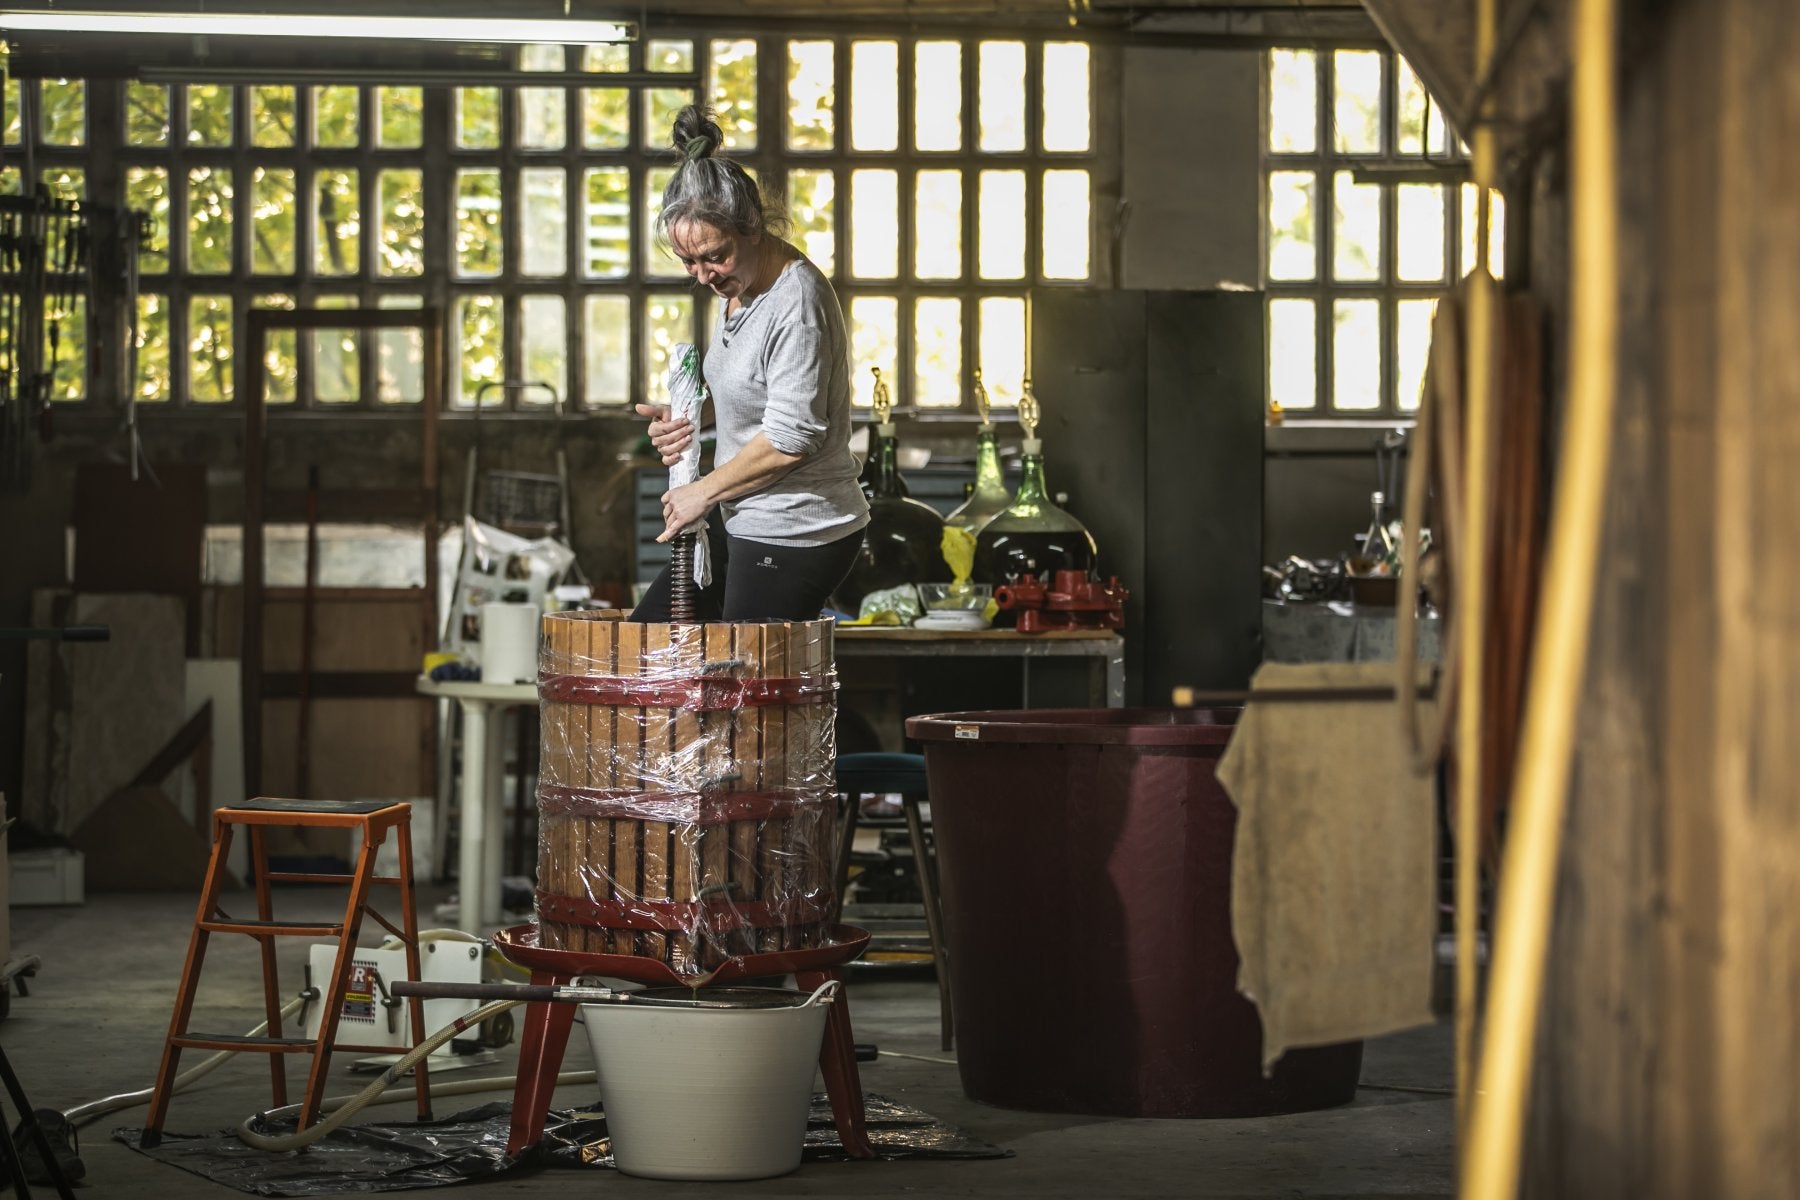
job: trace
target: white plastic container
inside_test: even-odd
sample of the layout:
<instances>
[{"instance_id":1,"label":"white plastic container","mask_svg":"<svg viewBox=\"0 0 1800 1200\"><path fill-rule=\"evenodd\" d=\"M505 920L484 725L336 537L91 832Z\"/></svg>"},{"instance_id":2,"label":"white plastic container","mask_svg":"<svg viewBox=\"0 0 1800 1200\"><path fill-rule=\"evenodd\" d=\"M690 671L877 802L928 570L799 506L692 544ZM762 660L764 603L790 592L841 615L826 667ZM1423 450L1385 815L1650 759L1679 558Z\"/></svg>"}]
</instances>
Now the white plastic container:
<instances>
[{"instance_id":1,"label":"white plastic container","mask_svg":"<svg viewBox=\"0 0 1800 1200\"><path fill-rule=\"evenodd\" d=\"M813 1082L834 982L828 982L811 994L764 988L658 989L643 996L728 1001L733 1008L664 1007L640 1002L583 1006L583 1017L593 1053L616 1165L623 1173L644 1178L692 1180L751 1180L786 1174L800 1165ZM738 999L776 1006L735 1006Z\"/></svg>"},{"instance_id":2,"label":"white plastic container","mask_svg":"<svg viewBox=\"0 0 1800 1200\"><path fill-rule=\"evenodd\" d=\"M536 605L526 603L496 602L481 605L479 612L481 635L479 661L483 683L515 683L536 681L538 668L539 624L543 611Z\"/></svg>"}]
</instances>

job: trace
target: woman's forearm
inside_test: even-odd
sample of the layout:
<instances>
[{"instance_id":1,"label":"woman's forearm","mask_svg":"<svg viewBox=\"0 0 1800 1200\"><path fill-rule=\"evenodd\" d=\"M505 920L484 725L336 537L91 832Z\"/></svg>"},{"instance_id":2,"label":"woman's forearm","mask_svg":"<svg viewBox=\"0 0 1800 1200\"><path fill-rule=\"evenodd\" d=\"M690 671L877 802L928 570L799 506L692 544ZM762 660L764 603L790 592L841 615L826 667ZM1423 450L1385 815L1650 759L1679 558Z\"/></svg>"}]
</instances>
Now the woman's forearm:
<instances>
[{"instance_id":1,"label":"woman's forearm","mask_svg":"<svg viewBox=\"0 0 1800 1200\"><path fill-rule=\"evenodd\" d=\"M709 504L732 500L758 491L779 479L805 460L802 456L790 455L774 447L760 431L728 462L696 482L706 490Z\"/></svg>"}]
</instances>

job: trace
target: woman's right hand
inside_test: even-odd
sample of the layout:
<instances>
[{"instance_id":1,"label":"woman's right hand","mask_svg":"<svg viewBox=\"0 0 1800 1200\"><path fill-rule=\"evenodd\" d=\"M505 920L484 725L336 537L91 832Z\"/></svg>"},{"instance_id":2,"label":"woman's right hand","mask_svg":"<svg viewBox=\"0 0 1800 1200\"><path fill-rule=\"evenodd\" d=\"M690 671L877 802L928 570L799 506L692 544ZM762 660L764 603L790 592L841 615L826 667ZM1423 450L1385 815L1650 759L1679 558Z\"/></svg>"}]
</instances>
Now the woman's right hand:
<instances>
[{"instance_id":1,"label":"woman's right hand","mask_svg":"<svg viewBox=\"0 0 1800 1200\"><path fill-rule=\"evenodd\" d=\"M637 404L634 409L639 415L650 418L649 431L650 440L660 455L663 465L671 466L678 462L682 454L692 443L694 434L692 423L686 419L670 420L668 407L660 405Z\"/></svg>"}]
</instances>

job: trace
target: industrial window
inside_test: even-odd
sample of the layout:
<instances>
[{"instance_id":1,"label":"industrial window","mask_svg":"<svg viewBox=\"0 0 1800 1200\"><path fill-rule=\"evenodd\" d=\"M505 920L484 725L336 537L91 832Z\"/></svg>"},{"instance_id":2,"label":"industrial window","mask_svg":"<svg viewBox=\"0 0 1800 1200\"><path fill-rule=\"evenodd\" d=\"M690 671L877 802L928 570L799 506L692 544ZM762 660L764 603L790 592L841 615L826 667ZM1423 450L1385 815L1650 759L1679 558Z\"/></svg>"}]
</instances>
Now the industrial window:
<instances>
[{"instance_id":1,"label":"industrial window","mask_svg":"<svg viewBox=\"0 0 1800 1200\"><path fill-rule=\"evenodd\" d=\"M136 353L101 376L125 378L140 404L202 407L236 401L238 331L253 306L442 307L446 314L448 402L525 408L547 402L543 389L486 389L505 380L546 383L577 406L604 409L659 395L671 345L705 337L712 307L652 236L657 203L673 163L665 148L672 113L691 100L712 105L727 135L726 148L787 205L797 242L834 280L852 332L857 404L870 404L876 367L902 407L948 410L967 405L975 366L995 404L1017 403L1024 372L1025 294L1033 286L1086 283L1093 276L1093 68L1087 43L986 37L759 36L650 38L631 46L520 48L518 72L546 72L546 84L443 86L44 80L9 83L6 163L33 163L33 186L150 217L137 253ZM265 350L270 404L339 411L417 403L422 393L422 340L415 334L347 330L279 333ZM65 319L56 399L82 402L95 389L85 375L90 321ZM18 166L8 165L0 187L22 189Z\"/></svg>"},{"instance_id":2,"label":"industrial window","mask_svg":"<svg viewBox=\"0 0 1800 1200\"><path fill-rule=\"evenodd\" d=\"M1417 409L1437 299L1474 266L1476 190L1467 180L1467 155L1406 60L1388 50L1274 49L1267 55L1264 157L1265 252L1263 273L1267 295L1268 393L1271 410L1302 418L1403 418ZM1501 275L1503 209L1497 192L1492 207L1491 271Z\"/></svg>"}]
</instances>

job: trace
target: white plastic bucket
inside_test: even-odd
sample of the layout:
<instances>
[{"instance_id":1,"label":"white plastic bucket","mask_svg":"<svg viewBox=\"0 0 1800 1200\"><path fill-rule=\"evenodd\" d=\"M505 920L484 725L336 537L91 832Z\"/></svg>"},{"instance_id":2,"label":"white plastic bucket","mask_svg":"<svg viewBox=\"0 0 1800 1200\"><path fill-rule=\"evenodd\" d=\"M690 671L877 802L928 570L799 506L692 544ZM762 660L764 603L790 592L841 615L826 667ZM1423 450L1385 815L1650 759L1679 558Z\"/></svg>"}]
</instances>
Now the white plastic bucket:
<instances>
[{"instance_id":1,"label":"white plastic bucket","mask_svg":"<svg viewBox=\"0 0 1800 1200\"><path fill-rule=\"evenodd\" d=\"M835 980L810 994L772 989L724 988L700 990L700 1000L737 998L776 1006L701 1008L666 1007L640 1002L583 1006L583 1016L595 1062L615 1163L624 1173L645 1178L692 1180L751 1180L786 1174L800 1165L814 1076ZM685 989L665 989L645 996L691 997Z\"/></svg>"}]
</instances>

